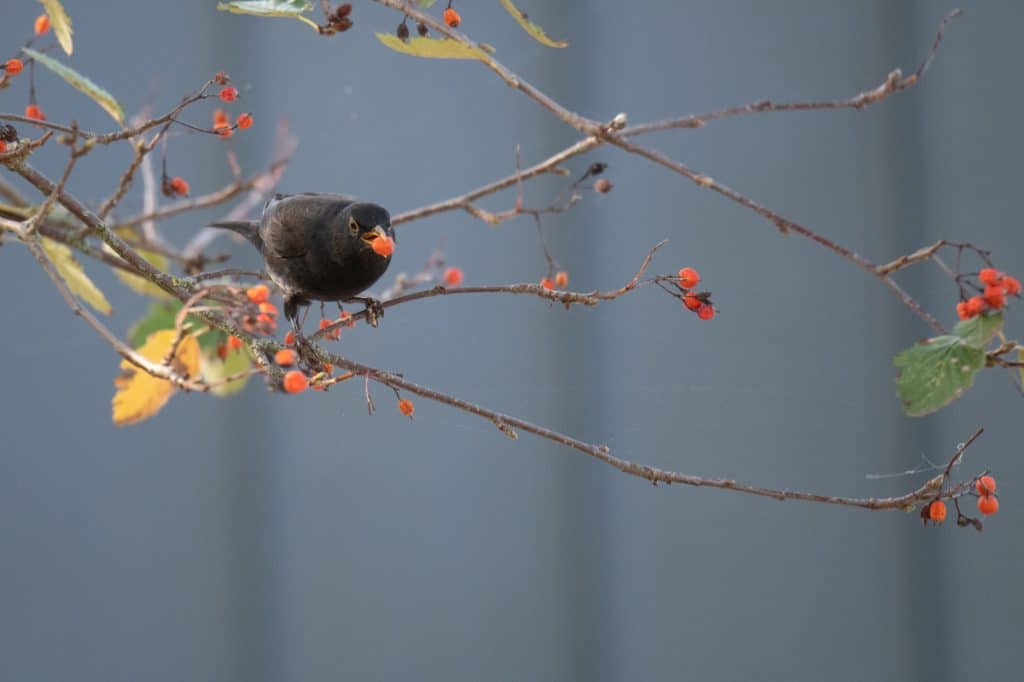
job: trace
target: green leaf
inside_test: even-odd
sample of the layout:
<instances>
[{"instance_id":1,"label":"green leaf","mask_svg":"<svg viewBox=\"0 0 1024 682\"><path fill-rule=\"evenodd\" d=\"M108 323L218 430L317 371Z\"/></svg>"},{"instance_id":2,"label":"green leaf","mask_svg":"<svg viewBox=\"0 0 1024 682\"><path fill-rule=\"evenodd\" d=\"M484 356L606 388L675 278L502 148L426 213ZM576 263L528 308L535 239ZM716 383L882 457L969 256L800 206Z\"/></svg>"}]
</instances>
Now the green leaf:
<instances>
[{"instance_id":1,"label":"green leaf","mask_svg":"<svg viewBox=\"0 0 1024 682\"><path fill-rule=\"evenodd\" d=\"M252 361L245 347L237 350L229 350L226 359L221 360L215 351L204 351L200 357L200 376L206 383L213 383L221 381L229 376L239 373L251 368ZM237 393L244 389L249 377L247 376L225 384L221 384L210 389L211 394L221 397L226 397Z\"/></svg>"},{"instance_id":2,"label":"green leaf","mask_svg":"<svg viewBox=\"0 0 1024 682\"><path fill-rule=\"evenodd\" d=\"M428 8L432 6L436 3L436 0L417 0L418 6L422 8Z\"/></svg>"},{"instance_id":3,"label":"green leaf","mask_svg":"<svg viewBox=\"0 0 1024 682\"><path fill-rule=\"evenodd\" d=\"M72 86L91 98L120 124L124 125L124 113L119 103L111 94L71 68L54 59L25 46L22 51L39 64L45 67L59 76Z\"/></svg>"},{"instance_id":4,"label":"green leaf","mask_svg":"<svg viewBox=\"0 0 1024 682\"><path fill-rule=\"evenodd\" d=\"M921 416L934 412L954 400L973 384L974 377L985 365L985 351L968 344L958 336L946 335L926 340L906 349L894 357L894 365L902 369L897 381L898 394L908 416Z\"/></svg>"},{"instance_id":5,"label":"green leaf","mask_svg":"<svg viewBox=\"0 0 1024 682\"><path fill-rule=\"evenodd\" d=\"M41 241L41 246L72 293L86 302L96 310L107 315L112 314L112 307L103 294L89 278L74 257L70 248L65 245L44 237Z\"/></svg>"},{"instance_id":6,"label":"green leaf","mask_svg":"<svg viewBox=\"0 0 1024 682\"><path fill-rule=\"evenodd\" d=\"M133 346L138 347L155 331L174 328L176 316L182 305L180 301L174 300L165 302L157 302L150 305L143 317L138 320L128 331L128 341ZM221 333L214 331L207 331L197 336L200 346L204 352L213 352L223 337ZM186 319L192 326L192 331L197 334L208 327L204 321L190 314Z\"/></svg>"},{"instance_id":7,"label":"green leaf","mask_svg":"<svg viewBox=\"0 0 1024 682\"><path fill-rule=\"evenodd\" d=\"M457 41L448 39L437 39L422 37L413 37L403 41L393 34L377 33L375 35L381 43L395 51L417 57L445 59L473 59L486 60L485 48L471 47Z\"/></svg>"},{"instance_id":8,"label":"green leaf","mask_svg":"<svg viewBox=\"0 0 1024 682\"><path fill-rule=\"evenodd\" d=\"M981 314L969 319L958 322L953 329L953 333L970 346L981 349L985 348L997 333L1001 330L1003 323L1003 317L1001 313Z\"/></svg>"},{"instance_id":9,"label":"green leaf","mask_svg":"<svg viewBox=\"0 0 1024 682\"><path fill-rule=\"evenodd\" d=\"M501 4L523 29L537 41L546 46L556 48L565 48L570 44L566 41L558 40L554 40L547 36L545 32L541 27L529 20L527 14L518 8L509 0L500 0Z\"/></svg>"},{"instance_id":10,"label":"green leaf","mask_svg":"<svg viewBox=\"0 0 1024 682\"><path fill-rule=\"evenodd\" d=\"M217 3L217 9L221 11L227 11L231 13L270 17L280 17L297 19L309 25L319 32L319 26L313 21L302 14L313 9L313 4L304 0L236 0L236 1Z\"/></svg>"},{"instance_id":11,"label":"green leaf","mask_svg":"<svg viewBox=\"0 0 1024 682\"><path fill-rule=\"evenodd\" d=\"M73 51L72 30L71 21L59 0L40 0L48 17L49 17L52 29L59 43L66 54L71 55Z\"/></svg>"}]
</instances>

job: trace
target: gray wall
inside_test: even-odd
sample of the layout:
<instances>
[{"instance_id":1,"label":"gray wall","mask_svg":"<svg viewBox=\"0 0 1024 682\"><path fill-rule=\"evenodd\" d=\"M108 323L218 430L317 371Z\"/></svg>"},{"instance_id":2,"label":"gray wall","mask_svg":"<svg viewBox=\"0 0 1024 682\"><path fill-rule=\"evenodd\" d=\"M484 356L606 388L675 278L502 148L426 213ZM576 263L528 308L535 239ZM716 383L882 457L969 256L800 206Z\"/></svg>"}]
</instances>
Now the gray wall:
<instances>
[{"instance_id":1,"label":"gray wall","mask_svg":"<svg viewBox=\"0 0 1024 682\"><path fill-rule=\"evenodd\" d=\"M235 400L180 395L154 420L122 430L110 426L109 402L118 359L66 306L24 249L0 248L0 282L7 293L0 393L0 678L44 680L551 680L770 679L801 680L1014 679L1021 667L1020 399L1006 376L986 372L965 399L935 416L903 418L893 392L891 355L929 331L877 282L808 241L783 236L751 214L634 157L606 149L569 165L578 173L592 160L607 160L616 189L546 223L553 249L581 289L615 287L627 280L652 242L669 237L655 269L698 266L722 311L704 324L652 289L593 310L561 310L533 299L461 297L411 304L388 313L380 329L348 333L339 348L351 357L404 372L409 379L609 445L622 456L691 473L847 495L888 495L916 486L921 479L867 480L865 474L914 468L923 455L940 460L979 425L988 432L967 457L965 476L990 466L998 477L1004 508L982 534L953 527L922 530L916 517L766 500L715 491L651 486L535 438L508 441L487 423L419 399L415 422L400 417L387 390L374 391L382 410L368 418L357 382L326 394L282 398L254 385ZM117 94L131 111L149 103L161 110L220 68L233 74L258 125L235 141L246 168L264 163L273 121L285 117L302 141L282 190L350 192L403 211L509 173L516 143L529 163L574 141L574 133L475 64L418 61L380 49L371 32L393 30L394 14L357 2L353 32L320 40L298 24L225 15L205 3L67 3L76 25L75 65ZM1019 225L1021 5L1005 1L968 4L922 86L868 111L756 116L657 136L650 143L873 259L883 260L946 236L993 248L1002 268L1024 275ZM524 4L551 34L573 41L565 52L534 46L494 2L460 3L465 30L496 45L508 65L573 109L601 119L626 110L633 121L704 111L760 99L845 97L878 84L893 65L913 69L949 6L930 2L563 2ZM491 228L458 213L404 227L393 269L415 271L440 239L473 283L536 280L544 261L529 219ZM171 144L171 167L203 192L229 180L218 143L184 135ZM107 128L103 113L44 73L40 100L51 118ZM129 157L121 148L88 156L70 189L98 202ZM956 292L936 272L924 269L901 280L949 323ZM125 330L145 304L97 267L89 267L117 308L114 327ZM40 7L4 0L0 39L13 53ZM182 242L217 212L168 221L166 233ZM20 111L27 95L24 78L0 95L0 109ZM529 186L527 200L543 203L561 186L549 179ZM56 173L61 155L48 148L36 164ZM233 245L239 264L256 266L255 254ZM1019 310L1012 310L1008 330L1020 337Z\"/></svg>"}]
</instances>

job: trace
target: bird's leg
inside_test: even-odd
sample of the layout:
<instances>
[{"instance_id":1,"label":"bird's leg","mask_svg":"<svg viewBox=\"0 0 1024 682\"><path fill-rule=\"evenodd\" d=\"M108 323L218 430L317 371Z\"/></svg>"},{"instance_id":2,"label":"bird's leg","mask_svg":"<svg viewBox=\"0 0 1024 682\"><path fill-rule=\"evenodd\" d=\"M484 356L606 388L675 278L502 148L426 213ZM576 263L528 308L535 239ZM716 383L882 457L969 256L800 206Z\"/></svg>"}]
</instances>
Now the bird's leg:
<instances>
[{"instance_id":1,"label":"bird's leg","mask_svg":"<svg viewBox=\"0 0 1024 682\"><path fill-rule=\"evenodd\" d=\"M373 327L377 327L379 318L383 316L384 312L384 305L380 300L369 297L352 297L346 301L356 301L364 303L367 322Z\"/></svg>"},{"instance_id":2,"label":"bird's leg","mask_svg":"<svg viewBox=\"0 0 1024 682\"><path fill-rule=\"evenodd\" d=\"M304 355L303 351L309 347L309 342L302 332L302 325L309 310L309 302L300 296L292 295L286 295L284 299L284 314L286 318L291 324L295 339L295 343L300 355ZM303 320L299 321L299 307L304 306L303 316Z\"/></svg>"}]
</instances>

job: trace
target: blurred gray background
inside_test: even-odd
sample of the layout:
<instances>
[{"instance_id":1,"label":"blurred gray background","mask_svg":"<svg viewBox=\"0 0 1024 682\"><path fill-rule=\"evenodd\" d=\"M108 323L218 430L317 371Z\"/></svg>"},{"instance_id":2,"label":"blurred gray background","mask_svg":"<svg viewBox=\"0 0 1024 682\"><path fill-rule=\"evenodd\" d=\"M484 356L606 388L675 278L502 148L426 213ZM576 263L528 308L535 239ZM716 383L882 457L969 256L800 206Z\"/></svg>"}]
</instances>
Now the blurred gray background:
<instances>
[{"instance_id":1,"label":"blurred gray background","mask_svg":"<svg viewBox=\"0 0 1024 682\"><path fill-rule=\"evenodd\" d=\"M653 486L528 435L515 443L474 417L419 399L413 422L397 413L390 390L374 388L380 411L369 418L359 382L292 398L269 394L255 381L240 397L178 396L154 420L118 430L109 420L117 357L64 303L35 262L17 245L0 250L6 324L0 364L0 680L910 680L1015 679L1021 668L1021 399L1006 375L986 371L963 400L927 419L904 418L895 397L891 356L930 331L879 283L810 241L784 236L756 216L635 157L605 149L569 163L574 175L601 159L616 189L545 221L553 251L580 290L621 286L654 242L668 238L653 271L698 267L722 312L704 324L653 288L595 309L564 310L530 298L464 296L418 302L389 311L380 328L347 333L337 348L352 358L405 373L409 379L610 447L620 456L689 473L833 494L879 496L909 491L925 476L871 481L866 474L901 471L945 457L979 425L987 432L967 456L963 476L993 468L1004 505L981 534L951 526L923 529L916 516L776 501L713 490ZM258 123L233 141L247 170L266 164L275 120L286 118L301 142L280 190L351 192L400 212L456 194L511 172L515 144L530 164L575 141L576 134L477 64L415 60L379 47L372 32L394 30L399 16L366 2L355 3L353 31L323 40L297 22L227 15L210 3L66 2L77 36L71 64L116 94L131 112L149 103L162 112L220 68L231 73ZM758 115L646 138L647 142L878 262L942 238L969 240L993 250L999 267L1024 276L1020 215L1022 5L1007 1L968 2L921 86L864 112ZM531 1L521 5L569 50L535 45L493 1L458 2L466 32L495 45L504 63L575 111L603 120L625 110L634 122L770 99L842 98L878 85L893 66L913 70L951 5L936 2L695 0L652 3ZM545 273L542 253L529 218L492 228L457 212L404 226L391 273L417 271L439 241L472 284L535 281ZM219 142L184 134L171 140L170 167L202 194L230 181ZM39 100L51 119L107 130L111 121L84 97L41 72ZM81 198L99 202L130 158L127 146L89 155L69 185ZM899 280L950 325L956 290L934 267L921 267ZM36 2L3 0L0 42L12 56L41 8ZM116 307L115 329L126 330L147 304L94 264L87 265ZM165 222L164 232L181 244L221 210ZM527 204L542 205L566 185L553 177L528 185ZM0 110L21 112L27 100L27 78L0 94ZM35 165L56 174L63 158L55 147L36 155ZM224 240L241 266L257 266L254 251ZM1024 333L1019 306L1009 314L1008 333ZM515 199L507 193L483 204L500 211ZM206 125L212 103L185 117ZM121 215L139 210L134 192Z\"/></svg>"}]
</instances>

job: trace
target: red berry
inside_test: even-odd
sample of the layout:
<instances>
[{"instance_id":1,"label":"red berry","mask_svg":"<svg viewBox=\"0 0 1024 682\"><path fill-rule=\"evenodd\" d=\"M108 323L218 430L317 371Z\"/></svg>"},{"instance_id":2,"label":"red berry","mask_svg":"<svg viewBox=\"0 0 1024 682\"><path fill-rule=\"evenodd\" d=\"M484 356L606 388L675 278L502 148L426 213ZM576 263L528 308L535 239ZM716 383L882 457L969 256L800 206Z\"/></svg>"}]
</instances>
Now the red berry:
<instances>
[{"instance_id":1,"label":"red berry","mask_svg":"<svg viewBox=\"0 0 1024 682\"><path fill-rule=\"evenodd\" d=\"M540 286L547 290L552 290L555 288L553 283L551 279L545 277L540 280Z\"/></svg>"},{"instance_id":2,"label":"red berry","mask_svg":"<svg viewBox=\"0 0 1024 682\"><path fill-rule=\"evenodd\" d=\"M378 255L382 257L388 257L392 255L394 251L394 242L389 236L383 236L373 240L371 244L372 250Z\"/></svg>"},{"instance_id":3,"label":"red berry","mask_svg":"<svg viewBox=\"0 0 1024 682\"><path fill-rule=\"evenodd\" d=\"M401 399L398 403L398 408L400 412L404 415L408 417L412 416L414 412L414 405L412 401L407 399Z\"/></svg>"},{"instance_id":4,"label":"red berry","mask_svg":"<svg viewBox=\"0 0 1024 682\"><path fill-rule=\"evenodd\" d=\"M945 519L947 515L947 509L945 503L940 500L934 500L929 507L929 518L936 523L942 523Z\"/></svg>"},{"instance_id":5,"label":"red berry","mask_svg":"<svg viewBox=\"0 0 1024 682\"><path fill-rule=\"evenodd\" d=\"M214 111L213 115L214 127L225 125L229 125L229 118L227 112L223 109L218 108Z\"/></svg>"},{"instance_id":6,"label":"red berry","mask_svg":"<svg viewBox=\"0 0 1024 682\"><path fill-rule=\"evenodd\" d=\"M688 294L682 297L682 301L685 307L690 310L696 312L705 303L698 297L692 294Z\"/></svg>"},{"instance_id":7,"label":"red berry","mask_svg":"<svg viewBox=\"0 0 1024 682\"><path fill-rule=\"evenodd\" d=\"M461 22L461 17L457 11L450 7L443 12L444 21L450 28L457 28Z\"/></svg>"},{"instance_id":8,"label":"red berry","mask_svg":"<svg viewBox=\"0 0 1024 682\"><path fill-rule=\"evenodd\" d=\"M558 289L564 289L568 284L569 280L569 276L567 272L563 271L560 271L556 273L554 281L555 284Z\"/></svg>"},{"instance_id":9,"label":"red berry","mask_svg":"<svg viewBox=\"0 0 1024 682\"><path fill-rule=\"evenodd\" d=\"M1006 291L1007 295L1018 296L1021 294L1022 288L1021 282L1017 278L1007 275L1003 277L1001 285Z\"/></svg>"},{"instance_id":10,"label":"red berry","mask_svg":"<svg viewBox=\"0 0 1024 682\"><path fill-rule=\"evenodd\" d=\"M1006 302L1006 290L1001 286L990 285L986 287L983 296L985 302L994 309L998 310L1005 306Z\"/></svg>"},{"instance_id":11,"label":"red berry","mask_svg":"<svg viewBox=\"0 0 1024 682\"><path fill-rule=\"evenodd\" d=\"M13 76L16 75L22 71L24 66L22 61L16 58L8 59L4 65L4 69L9 76Z\"/></svg>"},{"instance_id":12,"label":"red berry","mask_svg":"<svg viewBox=\"0 0 1024 682\"><path fill-rule=\"evenodd\" d=\"M180 196L188 196L190 189L189 183L179 176L174 176L169 183L169 187L174 194Z\"/></svg>"},{"instance_id":13,"label":"red berry","mask_svg":"<svg viewBox=\"0 0 1024 682\"><path fill-rule=\"evenodd\" d=\"M238 336L230 335L227 340L227 344L231 349L236 350L240 349L242 346L242 341Z\"/></svg>"},{"instance_id":14,"label":"red berry","mask_svg":"<svg viewBox=\"0 0 1024 682\"><path fill-rule=\"evenodd\" d=\"M984 495L979 498L977 504L979 512L985 515L991 515L997 513L999 506L998 499L992 495Z\"/></svg>"},{"instance_id":15,"label":"red berry","mask_svg":"<svg viewBox=\"0 0 1024 682\"><path fill-rule=\"evenodd\" d=\"M249 113L243 113L238 116L236 120L236 124L239 129L247 129L251 127L253 123L253 116Z\"/></svg>"},{"instance_id":16,"label":"red berry","mask_svg":"<svg viewBox=\"0 0 1024 682\"><path fill-rule=\"evenodd\" d=\"M341 331L340 327L333 329L325 334L325 338L336 340L340 338ZM333 324L333 321L329 320L325 318L320 320L319 325L319 329L323 330Z\"/></svg>"},{"instance_id":17,"label":"red berry","mask_svg":"<svg viewBox=\"0 0 1024 682\"><path fill-rule=\"evenodd\" d=\"M294 365L297 361L297 355L295 351L291 349L283 349L276 352L274 358L276 363L281 366L289 366Z\"/></svg>"},{"instance_id":18,"label":"red berry","mask_svg":"<svg viewBox=\"0 0 1024 682\"><path fill-rule=\"evenodd\" d=\"M0 154L4 153L6 150L7 146L7 142L3 140L0 140Z\"/></svg>"},{"instance_id":19,"label":"red berry","mask_svg":"<svg viewBox=\"0 0 1024 682\"><path fill-rule=\"evenodd\" d=\"M979 273L979 278L985 285L994 286L999 285L1003 277L1003 274L994 268L983 268Z\"/></svg>"},{"instance_id":20,"label":"red berry","mask_svg":"<svg viewBox=\"0 0 1024 682\"><path fill-rule=\"evenodd\" d=\"M45 14L41 14L35 19L34 26L34 34L37 36L44 34L50 29L51 23L49 17Z\"/></svg>"},{"instance_id":21,"label":"red berry","mask_svg":"<svg viewBox=\"0 0 1024 682\"><path fill-rule=\"evenodd\" d=\"M267 315L274 316L278 315L278 310L275 305L267 301L265 301L258 304L259 311Z\"/></svg>"},{"instance_id":22,"label":"red berry","mask_svg":"<svg viewBox=\"0 0 1024 682\"><path fill-rule=\"evenodd\" d=\"M961 301L956 304L956 309L958 316L961 320L965 320L970 318L972 316L968 310L968 307L966 301Z\"/></svg>"},{"instance_id":23,"label":"red berry","mask_svg":"<svg viewBox=\"0 0 1024 682\"><path fill-rule=\"evenodd\" d=\"M262 303L268 300L270 295L269 289L265 284L260 284L251 287L245 291L249 300L254 303Z\"/></svg>"},{"instance_id":24,"label":"red berry","mask_svg":"<svg viewBox=\"0 0 1024 682\"><path fill-rule=\"evenodd\" d=\"M222 360L226 360L228 353L228 348L226 344L222 343L217 346L216 350L218 357Z\"/></svg>"},{"instance_id":25,"label":"red berry","mask_svg":"<svg viewBox=\"0 0 1024 682\"><path fill-rule=\"evenodd\" d=\"M237 98L239 93L237 89L231 86L221 88L219 95L220 99L225 102L234 102Z\"/></svg>"},{"instance_id":26,"label":"red berry","mask_svg":"<svg viewBox=\"0 0 1024 682\"><path fill-rule=\"evenodd\" d=\"M283 388L285 392L292 394L300 393L308 387L309 383L308 377L301 371L297 370L291 370L284 375L283 382Z\"/></svg>"},{"instance_id":27,"label":"red berry","mask_svg":"<svg viewBox=\"0 0 1024 682\"><path fill-rule=\"evenodd\" d=\"M41 108L34 104L28 104L25 109L25 116L31 119L45 121L46 117Z\"/></svg>"},{"instance_id":28,"label":"red berry","mask_svg":"<svg viewBox=\"0 0 1024 682\"><path fill-rule=\"evenodd\" d=\"M690 267L685 267L680 270L678 274L680 286L686 289L694 288L700 281L700 277L697 271Z\"/></svg>"},{"instance_id":29,"label":"red berry","mask_svg":"<svg viewBox=\"0 0 1024 682\"><path fill-rule=\"evenodd\" d=\"M985 299L981 296L974 296L966 301L966 309L970 317L973 317L981 313L985 307Z\"/></svg>"},{"instance_id":30,"label":"red berry","mask_svg":"<svg viewBox=\"0 0 1024 682\"><path fill-rule=\"evenodd\" d=\"M459 286L464 281L464 274L461 268L455 267L448 267L444 272L443 279L446 286L453 287Z\"/></svg>"},{"instance_id":31,"label":"red berry","mask_svg":"<svg viewBox=\"0 0 1024 682\"><path fill-rule=\"evenodd\" d=\"M996 483L995 478L989 475L986 475L981 477L976 481L975 486L980 495L990 495L996 491Z\"/></svg>"},{"instance_id":32,"label":"red berry","mask_svg":"<svg viewBox=\"0 0 1024 682\"><path fill-rule=\"evenodd\" d=\"M697 310L698 317L702 320L708 320L712 319L715 315L715 311L712 305L703 302Z\"/></svg>"},{"instance_id":33,"label":"red berry","mask_svg":"<svg viewBox=\"0 0 1024 682\"><path fill-rule=\"evenodd\" d=\"M284 344L289 346L294 345L295 341L295 336L293 331L288 331L284 338Z\"/></svg>"},{"instance_id":34,"label":"red berry","mask_svg":"<svg viewBox=\"0 0 1024 682\"><path fill-rule=\"evenodd\" d=\"M356 324L354 319L352 319L352 314L346 311L343 311L338 319L344 323L344 326L352 328Z\"/></svg>"}]
</instances>

